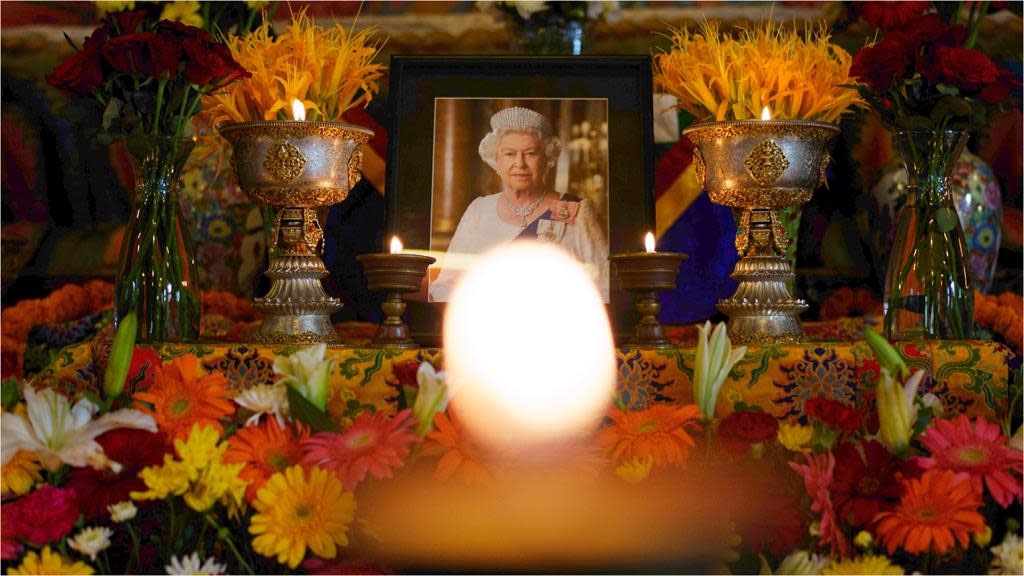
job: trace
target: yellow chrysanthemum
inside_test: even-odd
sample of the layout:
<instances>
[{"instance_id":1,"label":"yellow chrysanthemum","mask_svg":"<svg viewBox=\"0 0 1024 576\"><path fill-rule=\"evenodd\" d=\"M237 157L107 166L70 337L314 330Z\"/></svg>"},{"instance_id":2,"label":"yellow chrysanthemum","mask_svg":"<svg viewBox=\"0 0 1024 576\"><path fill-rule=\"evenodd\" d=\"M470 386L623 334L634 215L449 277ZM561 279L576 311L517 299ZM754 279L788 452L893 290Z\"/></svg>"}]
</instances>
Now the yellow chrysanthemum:
<instances>
[{"instance_id":1,"label":"yellow chrysanthemum","mask_svg":"<svg viewBox=\"0 0 1024 576\"><path fill-rule=\"evenodd\" d=\"M788 450L795 452L805 452L810 450L810 443L813 437L814 431L813 427L796 424L784 424L779 425L777 435L778 441Z\"/></svg>"},{"instance_id":2,"label":"yellow chrysanthemum","mask_svg":"<svg viewBox=\"0 0 1024 576\"><path fill-rule=\"evenodd\" d=\"M94 569L83 562L70 560L51 550L47 545L40 553L29 551L23 559L20 566L9 568L7 575L48 575L57 574L80 575L94 575Z\"/></svg>"},{"instance_id":3,"label":"yellow chrysanthemum","mask_svg":"<svg viewBox=\"0 0 1024 576\"><path fill-rule=\"evenodd\" d=\"M186 440L175 440L175 447L179 460L165 454L163 466L144 468L139 475L149 489L144 492L132 492L131 497L136 500L163 499L170 495L183 496L187 505L197 511L205 511L218 501L232 509L236 509L243 500L247 482L239 476L245 464L225 464L222 459L228 443L220 441L219 432L211 426L201 427L195 424Z\"/></svg>"},{"instance_id":4,"label":"yellow chrysanthemum","mask_svg":"<svg viewBox=\"0 0 1024 576\"><path fill-rule=\"evenodd\" d=\"M104 18L107 14L131 10L136 6L134 0L99 0L95 2L96 6L96 14L98 18Z\"/></svg>"},{"instance_id":5,"label":"yellow chrysanthemum","mask_svg":"<svg viewBox=\"0 0 1024 576\"><path fill-rule=\"evenodd\" d=\"M635 458L616 467L615 472L622 479L630 483L639 483L645 480L649 475L651 471L653 463L653 456L649 456L645 459Z\"/></svg>"},{"instance_id":6,"label":"yellow chrysanthemum","mask_svg":"<svg viewBox=\"0 0 1024 576\"><path fill-rule=\"evenodd\" d=\"M307 548L319 557L327 559L334 558L338 547L348 545L347 531L354 517L356 505L353 495L344 491L341 482L332 474L316 466L310 469L308 478L301 466L293 466L280 473L274 474L257 494L257 498L253 505L257 513L252 518L249 530L254 536L253 549L262 556L273 557L292 568L297 567L305 555Z\"/></svg>"},{"instance_id":7,"label":"yellow chrysanthemum","mask_svg":"<svg viewBox=\"0 0 1024 576\"><path fill-rule=\"evenodd\" d=\"M838 561L834 561L821 571L823 575L901 575L905 573L901 567L892 563L888 557L879 555L865 555L856 558Z\"/></svg>"},{"instance_id":8,"label":"yellow chrysanthemum","mask_svg":"<svg viewBox=\"0 0 1024 576\"><path fill-rule=\"evenodd\" d=\"M202 27L203 21L200 12L200 3L197 1L192 1L176 0L165 4L160 17L161 20L179 21L184 24L198 27Z\"/></svg>"},{"instance_id":9,"label":"yellow chrysanthemum","mask_svg":"<svg viewBox=\"0 0 1024 576\"><path fill-rule=\"evenodd\" d=\"M42 481L40 473L41 466L33 452L21 450L17 452L10 460L0 468L0 491L5 494L12 493L19 495L27 494L35 484Z\"/></svg>"}]
</instances>

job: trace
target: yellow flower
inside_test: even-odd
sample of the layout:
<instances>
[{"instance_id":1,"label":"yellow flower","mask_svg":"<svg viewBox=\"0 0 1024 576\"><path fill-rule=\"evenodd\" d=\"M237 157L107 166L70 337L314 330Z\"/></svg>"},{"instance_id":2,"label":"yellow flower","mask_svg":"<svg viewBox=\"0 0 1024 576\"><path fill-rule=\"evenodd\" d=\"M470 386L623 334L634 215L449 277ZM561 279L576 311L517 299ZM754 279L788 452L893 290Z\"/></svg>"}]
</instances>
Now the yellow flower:
<instances>
[{"instance_id":1,"label":"yellow flower","mask_svg":"<svg viewBox=\"0 0 1024 576\"><path fill-rule=\"evenodd\" d=\"M161 13L160 18L162 20L178 21L184 24L198 27L202 27L203 21L200 15L200 3L197 1L183 1L179 0L170 2L165 5Z\"/></svg>"},{"instance_id":2,"label":"yellow flower","mask_svg":"<svg viewBox=\"0 0 1024 576\"><path fill-rule=\"evenodd\" d=\"M30 550L23 559L21 565L16 568L8 568L7 575L35 575L54 574L87 575L94 574L94 569L83 562L70 560L52 551L48 545L39 553Z\"/></svg>"},{"instance_id":3,"label":"yellow flower","mask_svg":"<svg viewBox=\"0 0 1024 576\"><path fill-rule=\"evenodd\" d=\"M0 490L3 494L12 493L18 495L23 495L28 493L36 483L41 482L42 478L39 472L41 467L34 453L20 449L10 461L0 467Z\"/></svg>"},{"instance_id":4,"label":"yellow flower","mask_svg":"<svg viewBox=\"0 0 1024 576\"><path fill-rule=\"evenodd\" d=\"M809 450L814 431L813 427L796 424L788 424L784 423L779 426L777 434L778 441L788 450L795 452L805 452Z\"/></svg>"},{"instance_id":5,"label":"yellow flower","mask_svg":"<svg viewBox=\"0 0 1024 576\"><path fill-rule=\"evenodd\" d=\"M863 530L856 534L854 539L854 543L857 547L862 549L866 549L873 545L873 538L870 532Z\"/></svg>"},{"instance_id":6,"label":"yellow flower","mask_svg":"<svg viewBox=\"0 0 1024 576\"><path fill-rule=\"evenodd\" d=\"M308 479L301 466L291 466L282 473L275 473L259 491L254 506L256 513L251 520L249 532L254 535L253 550L266 557L276 557L278 562L287 564L291 568L297 567L305 555L307 547L317 556L328 559L336 557L337 547L348 545L347 531L353 519L356 505L353 495L345 491L336 476L316 466L310 469Z\"/></svg>"},{"instance_id":7,"label":"yellow flower","mask_svg":"<svg viewBox=\"0 0 1024 576\"><path fill-rule=\"evenodd\" d=\"M825 575L890 575L901 575L905 572L900 566L892 564L888 557L877 555L866 555L841 561L835 560L821 572Z\"/></svg>"},{"instance_id":8,"label":"yellow flower","mask_svg":"<svg viewBox=\"0 0 1024 576\"><path fill-rule=\"evenodd\" d=\"M136 6L134 0L98 0L96 3L96 14L98 18L103 19L107 14L131 10Z\"/></svg>"},{"instance_id":9,"label":"yellow flower","mask_svg":"<svg viewBox=\"0 0 1024 576\"><path fill-rule=\"evenodd\" d=\"M653 463L653 456L649 456L645 459L635 458L618 466L615 470L616 474L622 479L630 483L639 483L645 480L649 476Z\"/></svg>"},{"instance_id":10,"label":"yellow flower","mask_svg":"<svg viewBox=\"0 0 1024 576\"><path fill-rule=\"evenodd\" d=\"M163 499L170 495L183 496L187 506L202 513L218 501L234 511L242 503L247 482L238 475L244 467L244 463L228 464L223 463L223 456L228 446L226 442L220 442L219 432L211 426L200 427L200 424L194 424L187 440L175 439L175 449L180 460L165 454L163 466L145 468L138 474L149 490L142 492L132 492L131 497L136 500Z\"/></svg>"},{"instance_id":11,"label":"yellow flower","mask_svg":"<svg viewBox=\"0 0 1024 576\"><path fill-rule=\"evenodd\" d=\"M985 548L991 543L992 537L992 531L990 526L986 525L983 531L973 534L972 539L977 546L981 548Z\"/></svg>"}]
</instances>

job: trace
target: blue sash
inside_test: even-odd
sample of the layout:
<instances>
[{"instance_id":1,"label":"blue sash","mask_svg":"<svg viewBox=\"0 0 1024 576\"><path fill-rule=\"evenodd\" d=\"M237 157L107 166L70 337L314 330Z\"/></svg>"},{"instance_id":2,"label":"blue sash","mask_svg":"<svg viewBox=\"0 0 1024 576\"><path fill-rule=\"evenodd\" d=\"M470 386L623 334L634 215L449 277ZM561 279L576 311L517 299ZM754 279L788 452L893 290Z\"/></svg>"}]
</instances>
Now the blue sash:
<instances>
[{"instance_id":1,"label":"blue sash","mask_svg":"<svg viewBox=\"0 0 1024 576\"><path fill-rule=\"evenodd\" d=\"M525 228L521 232L514 240L527 239L537 239L539 222L543 219L552 219L551 209L548 209L538 218L533 221ZM571 194L568 193L559 198L561 201L576 202L580 202L581 199Z\"/></svg>"}]
</instances>

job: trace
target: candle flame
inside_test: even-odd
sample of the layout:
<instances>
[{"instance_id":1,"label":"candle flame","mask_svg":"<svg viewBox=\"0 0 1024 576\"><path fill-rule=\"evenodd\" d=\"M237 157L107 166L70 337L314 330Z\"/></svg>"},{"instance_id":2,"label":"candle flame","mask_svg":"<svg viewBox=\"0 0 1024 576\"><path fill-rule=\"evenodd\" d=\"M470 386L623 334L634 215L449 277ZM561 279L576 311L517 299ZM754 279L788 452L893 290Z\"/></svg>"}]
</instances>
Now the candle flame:
<instances>
[{"instance_id":1,"label":"candle flame","mask_svg":"<svg viewBox=\"0 0 1024 576\"><path fill-rule=\"evenodd\" d=\"M655 241L653 233L648 232L645 237L645 249L647 253L651 253L655 252Z\"/></svg>"},{"instance_id":2,"label":"candle flame","mask_svg":"<svg viewBox=\"0 0 1024 576\"><path fill-rule=\"evenodd\" d=\"M292 107L293 117L295 121L305 121L306 117L306 112L305 107L302 102L298 99L293 99L292 103Z\"/></svg>"},{"instance_id":3,"label":"candle flame","mask_svg":"<svg viewBox=\"0 0 1024 576\"><path fill-rule=\"evenodd\" d=\"M390 254L400 254L403 250L403 245L397 236L393 236L391 240L390 249Z\"/></svg>"},{"instance_id":4,"label":"candle flame","mask_svg":"<svg viewBox=\"0 0 1024 576\"><path fill-rule=\"evenodd\" d=\"M768 106L765 106L762 111L761 114L760 119L763 120L768 121L766 120L771 120L771 114L769 109Z\"/></svg>"}]
</instances>

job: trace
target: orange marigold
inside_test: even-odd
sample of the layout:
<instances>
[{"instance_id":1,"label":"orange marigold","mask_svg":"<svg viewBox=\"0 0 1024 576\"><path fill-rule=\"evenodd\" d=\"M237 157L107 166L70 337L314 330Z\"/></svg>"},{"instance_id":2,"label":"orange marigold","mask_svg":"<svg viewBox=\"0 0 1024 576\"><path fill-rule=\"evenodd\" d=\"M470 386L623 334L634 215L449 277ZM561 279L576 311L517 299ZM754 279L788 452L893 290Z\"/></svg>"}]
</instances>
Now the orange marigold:
<instances>
[{"instance_id":1,"label":"orange marigold","mask_svg":"<svg viewBox=\"0 0 1024 576\"><path fill-rule=\"evenodd\" d=\"M601 430L597 439L599 445L616 464L638 460L643 461L652 456L655 468L663 468L671 465L684 466L690 448L694 446L694 441L687 430L699 430L699 408L695 405L677 406L669 404L656 404L644 410L632 412L614 409L608 414L612 422Z\"/></svg>"},{"instance_id":2,"label":"orange marigold","mask_svg":"<svg viewBox=\"0 0 1024 576\"><path fill-rule=\"evenodd\" d=\"M290 425L281 429L274 418L264 418L260 425L244 427L238 430L229 440L229 446L223 458L225 463L244 463L245 466L239 476L249 483L246 492L247 499L251 502L255 499L258 491L272 475L299 463L304 453L300 444L309 438L309 429L298 423L299 429L297 433Z\"/></svg>"},{"instance_id":3,"label":"orange marigold","mask_svg":"<svg viewBox=\"0 0 1024 576\"><path fill-rule=\"evenodd\" d=\"M234 414L235 406L227 389L227 380L221 373L213 372L201 378L197 378L198 360L194 355L189 354L176 359L155 368L153 384L148 390L134 394L136 399L151 404L152 408L142 404L141 409L152 414L160 430L164 432L169 442L175 439L187 439L193 424L212 425L221 435L224 431L220 420Z\"/></svg>"},{"instance_id":4,"label":"orange marigold","mask_svg":"<svg viewBox=\"0 0 1024 576\"><path fill-rule=\"evenodd\" d=\"M911 554L923 554L932 550L940 555L944 554L955 545L965 549L970 542L971 534L979 533L985 529L985 520L978 510L982 504L981 497L972 485L967 475L947 470L928 470L919 478L902 481L904 494L894 510L876 514L876 534L891 556L898 546Z\"/></svg>"}]
</instances>

